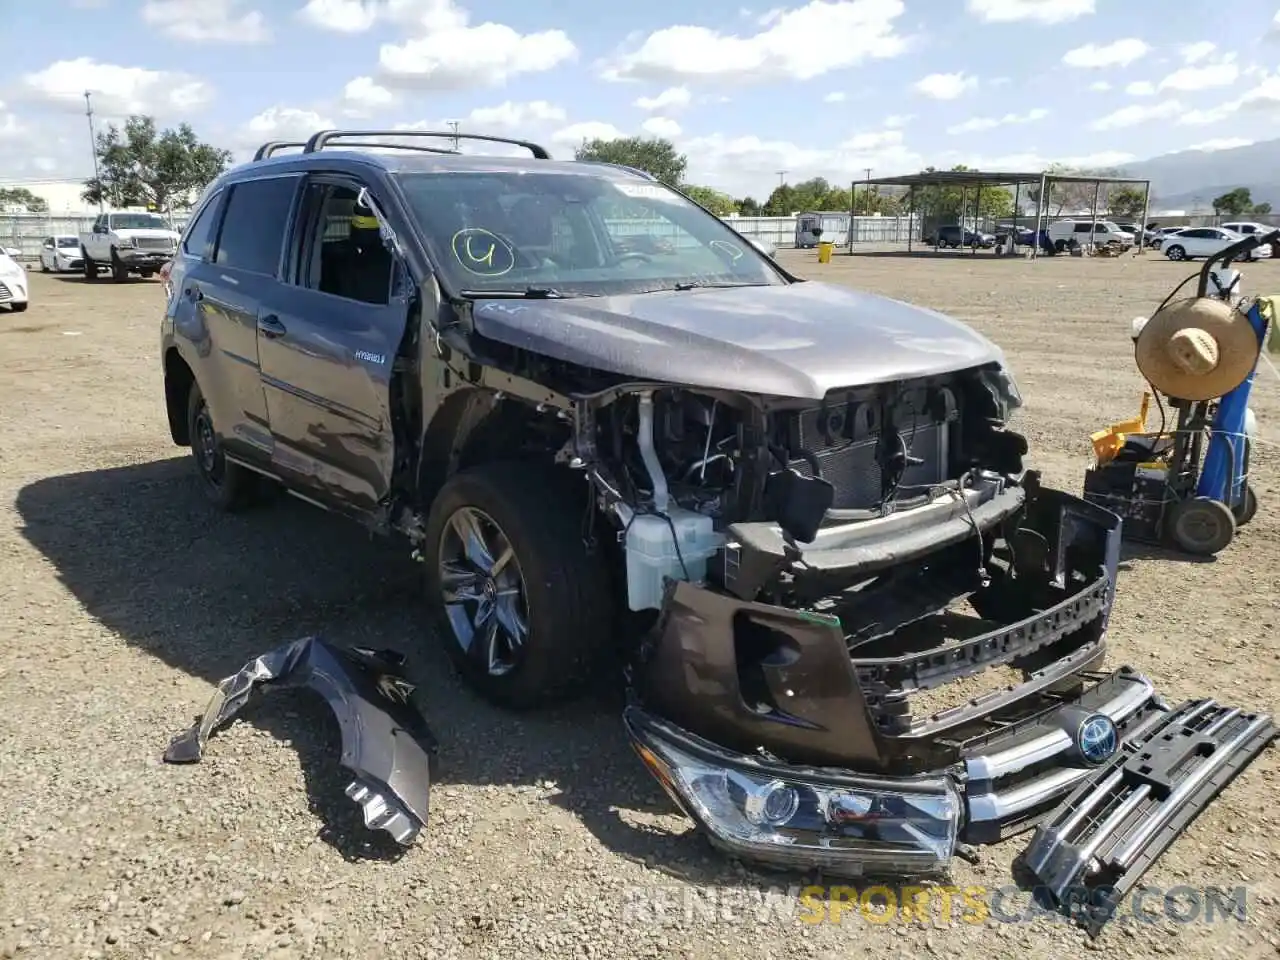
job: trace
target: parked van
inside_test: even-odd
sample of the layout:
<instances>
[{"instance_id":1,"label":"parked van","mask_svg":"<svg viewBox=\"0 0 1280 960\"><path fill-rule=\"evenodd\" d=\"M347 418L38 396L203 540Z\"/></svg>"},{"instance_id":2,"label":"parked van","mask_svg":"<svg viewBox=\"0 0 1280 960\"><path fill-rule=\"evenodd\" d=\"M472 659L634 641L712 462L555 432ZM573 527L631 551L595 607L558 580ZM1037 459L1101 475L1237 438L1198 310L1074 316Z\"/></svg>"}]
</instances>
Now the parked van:
<instances>
[{"instance_id":1,"label":"parked van","mask_svg":"<svg viewBox=\"0 0 1280 960\"><path fill-rule=\"evenodd\" d=\"M1113 221L1102 220L1094 222L1068 219L1055 222L1050 224L1047 231L1050 240L1058 251L1071 247L1073 242L1082 247L1091 243L1097 246L1114 245L1128 250L1136 243L1134 234L1123 230Z\"/></svg>"}]
</instances>

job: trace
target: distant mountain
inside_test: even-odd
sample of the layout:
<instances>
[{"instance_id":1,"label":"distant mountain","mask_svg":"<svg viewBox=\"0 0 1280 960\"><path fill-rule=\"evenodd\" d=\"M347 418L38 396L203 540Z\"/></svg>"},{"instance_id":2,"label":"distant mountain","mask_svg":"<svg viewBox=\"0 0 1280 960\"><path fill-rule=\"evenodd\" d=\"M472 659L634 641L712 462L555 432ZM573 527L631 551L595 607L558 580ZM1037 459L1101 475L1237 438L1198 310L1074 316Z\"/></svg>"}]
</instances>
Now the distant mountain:
<instances>
[{"instance_id":1,"label":"distant mountain","mask_svg":"<svg viewBox=\"0 0 1280 960\"><path fill-rule=\"evenodd\" d=\"M1126 165L1122 169L1123 175L1150 180L1154 208L1207 208L1213 198L1240 186L1249 188L1255 203L1268 202L1280 211L1280 138L1243 146L1218 150L1185 150Z\"/></svg>"}]
</instances>

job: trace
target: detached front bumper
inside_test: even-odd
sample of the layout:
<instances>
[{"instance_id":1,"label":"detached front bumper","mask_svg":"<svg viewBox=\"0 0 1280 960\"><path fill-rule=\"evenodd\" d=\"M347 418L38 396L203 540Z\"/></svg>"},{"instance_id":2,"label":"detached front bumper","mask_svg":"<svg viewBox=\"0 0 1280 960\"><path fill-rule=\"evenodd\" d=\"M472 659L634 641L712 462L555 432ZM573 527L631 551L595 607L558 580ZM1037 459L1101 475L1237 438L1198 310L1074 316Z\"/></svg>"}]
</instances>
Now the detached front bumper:
<instances>
[{"instance_id":1,"label":"detached front bumper","mask_svg":"<svg viewBox=\"0 0 1280 960\"><path fill-rule=\"evenodd\" d=\"M631 705L623 715L634 750L679 808L703 830L714 846L743 859L782 868L817 869L838 877L890 876L911 877L943 874L961 844L984 844L1042 823L1027 853L1029 864L1063 903L1103 878L1105 899L1093 896L1093 921L1121 895L1236 774L1242 771L1277 734L1271 719L1205 701L1170 710L1145 678L1125 668L1102 678L1078 698L970 754L946 769L909 777L888 777L836 768L799 766L770 757L729 751ZM1100 863L1093 858L1105 849L1111 852Z\"/></svg>"}]
</instances>

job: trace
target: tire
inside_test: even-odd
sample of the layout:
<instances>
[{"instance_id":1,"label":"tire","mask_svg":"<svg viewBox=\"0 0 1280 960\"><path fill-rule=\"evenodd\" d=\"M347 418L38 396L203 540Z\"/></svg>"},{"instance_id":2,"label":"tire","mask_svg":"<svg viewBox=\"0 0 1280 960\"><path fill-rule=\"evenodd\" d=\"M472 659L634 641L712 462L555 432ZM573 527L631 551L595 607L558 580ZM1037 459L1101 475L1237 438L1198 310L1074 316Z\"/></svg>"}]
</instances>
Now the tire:
<instances>
[{"instance_id":1,"label":"tire","mask_svg":"<svg viewBox=\"0 0 1280 960\"><path fill-rule=\"evenodd\" d=\"M11 303L10 305L12 312L17 313L25 312L28 308L30 302L24 302L20 303Z\"/></svg>"},{"instance_id":2,"label":"tire","mask_svg":"<svg viewBox=\"0 0 1280 960\"><path fill-rule=\"evenodd\" d=\"M613 600L606 565L586 551L581 533L586 500L575 495L565 471L512 462L495 462L465 470L448 479L430 507L422 548L426 569L427 599L447 653L464 681L488 702L511 709L525 709L569 700L583 693L610 650ZM511 552L496 578L476 573L476 567L462 552L458 528L469 529L469 523L478 523L488 554ZM483 644L474 624L485 602L494 610L494 644ZM470 578L469 597L447 606L444 589L450 576ZM516 630L523 614L524 640L513 644L511 624ZM505 623L496 603L508 603Z\"/></svg>"},{"instance_id":3,"label":"tire","mask_svg":"<svg viewBox=\"0 0 1280 960\"><path fill-rule=\"evenodd\" d=\"M1248 524L1256 514L1259 506L1257 496L1252 487L1246 484L1242 501L1234 510L1235 520L1238 528Z\"/></svg>"},{"instance_id":4,"label":"tire","mask_svg":"<svg viewBox=\"0 0 1280 960\"><path fill-rule=\"evenodd\" d=\"M41 257L40 271L46 274L51 272L48 266L47 266L44 261Z\"/></svg>"},{"instance_id":5,"label":"tire","mask_svg":"<svg viewBox=\"0 0 1280 960\"><path fill-rule=\"evenodd\" d=\"M139 272L140 277L144 279L149 279L154 276L154 271L150 270L143 270Z\"/></svg>"},{"instance_id":6,"label":"tire","mask_svg":"<svg viewBox=\"0 0 1280 960\"><path fill-rule=\"evenodd\" d=\"M115 249L111 250L111 270L113 281L118 283L127 281L129 273L128 268L119 258Z\"/></svg>"},{"instance_id":7,"label":"tire","mask_svg":"<svg viewBox=\"0 0 1280 960\"><path fill-rule=\"evenodd\" d=\"M1168 259L1175 261L1181 261L1186 259L1185 249L1179 245L1172 245L1165 252Z\"/></svg>"},{"instance_id":8,"label":"tire","mask_svg":"<svg viewBox=\"0 0 1280 960\"><path fill-rule=\"evenodd\" d=\"M1061 253L1067 249L1066 241L1059 239L1053 242L1055 252Z\"/></svg>"},{"instance_id":9,"label":"tire","mask_svg":"<svg viewBox=\"0 0 1280 960\"><path fill-rule=\"evenodd\" d=\"M98 268L96 263L90 258L86 249L82 247L83 267L84 278L89 281L93 281L97 279L98 275Z\"/></svg>"},{"instance_id":10,"label":"tire","mask_svg":"<svg viewBox=\"0 0 1280 960\"><path fill-rule=\"evenodd\" d=\"M1180 501L1174 505L1167 521L1173 542L1185 552L1200 556L1211 556L1217 554L1231 542L1235 535L1237 527L1236 519L1231 509L1220 501L1202 497L1196 497Z\"/></svg>"},{"instance_id":11,"label":"tire","mask_svg":"<svg viewBox=\"0 0 1280 960\"><path fill-rule=\"evenodd\" d=\"M233 513L246 509L256 501L260 486L259 475L236 464L227 462L217 443L217 434L207 404L197 383L193 383L189 394L188 405L188 427L193 459L204 492L209 501L222 512Z\"/></svg>"}]
</instances>

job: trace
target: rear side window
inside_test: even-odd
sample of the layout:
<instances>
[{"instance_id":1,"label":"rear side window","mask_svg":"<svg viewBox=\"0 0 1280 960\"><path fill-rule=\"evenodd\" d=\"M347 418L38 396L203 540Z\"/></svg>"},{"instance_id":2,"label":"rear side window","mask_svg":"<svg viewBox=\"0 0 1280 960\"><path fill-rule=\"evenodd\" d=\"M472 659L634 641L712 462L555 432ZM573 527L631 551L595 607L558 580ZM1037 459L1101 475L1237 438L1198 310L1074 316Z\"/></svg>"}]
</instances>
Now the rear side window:
<instances>
[{"instance_id":1,"label":"rear side window","mask_svg":"<svg viewBox=\"0 0 1280 960\"><path fill-rule=\"evenodd\" d=\"M189 255L202 258L206 256L214 227L216 223L216 214L221 202L222 194L219 193L210 198L188 230L183 243L183 252Z\"/></svg>"},{"instance_id":2,"label":"rear side window","mask_svg":"<svg viewBox=\"0 0 1280 960\"><path fill-rule=\"evenodd\" d=\"M214 262L221 266L261 274L276 275L299 177L258 179L236 184L231 188L218 238Z\"/></svg>"}]
</instances>

